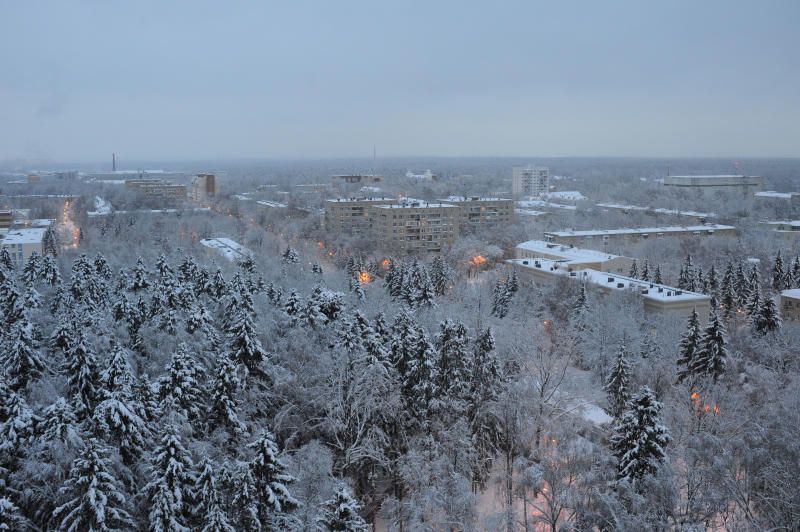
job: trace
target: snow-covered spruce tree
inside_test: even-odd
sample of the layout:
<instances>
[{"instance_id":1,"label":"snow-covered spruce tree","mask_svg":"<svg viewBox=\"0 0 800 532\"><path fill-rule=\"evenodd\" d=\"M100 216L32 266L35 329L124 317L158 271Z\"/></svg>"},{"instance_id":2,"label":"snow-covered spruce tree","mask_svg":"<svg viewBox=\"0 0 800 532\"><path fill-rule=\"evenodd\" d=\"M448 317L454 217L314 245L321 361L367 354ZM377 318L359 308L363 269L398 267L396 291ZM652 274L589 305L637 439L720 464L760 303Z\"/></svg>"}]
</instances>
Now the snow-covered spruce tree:
<instances>
[{"instance_id":1,"label":"snow-covered spruce tree","mask_svg":"<svg viewBox=\"0 0 800 532\"><path fill-rule=\"evenodd\" d=\"M184 524L184 520L181 515L181 509L176 503L174 497L165 484L159 484L153 488L155 490L150 499L149 524L149 530L152 532L189 532L190 529Z\"/></svg>"},{"instance_id":2,"label":"snow-covered spruce tree","mask_svg":"<svg viewBox=\"0 0 800 532\"><path fill-rule=\"evenodd\" d=\"M94 267L95 271L104 281L109 282L113 278L113 273L106 259L102 254L98 252L95 257L94 262Z\"/></svg>"},{"instance_id":3,"label":"snow-covered spruce tree","mask_svg":"<svg viewBox=\"0 0 800 532\"><path fill-rule=\"evenodd\" d=\"M706 293L711 296L718 297L719 285L719 279L716 267L716 265L713 261L707 276Z\"/></svg>"},{"instance_id":4,"label":"snow-covered spruce tree","mask_svg":"<svg viewBox=\"0 0 800 532\"><path fill-rule=\"evenodd\" d=\"M750 294L749 283L745 272L743 263L739 262L736 269L734 281L734 291L736 294L738 308L742 309L746 308L748 301L749 303Z\"/></svg>"},{"instance_id":5,"label":"snow-covered spruce tree","mask_svg":"<svg viewBox=\"0 0 800 532\"><path fill-rule=\"evenodd\" d=\"M651 274L648 260L644 259L642 267L639 278L644 281L650 281Z\"/></svg>"},{"instance_id":6,"label":"snow-covered spruce tree","mask_svg":"<svg viewBox=\"0 0 800 532\"><path fill-rule=\"evenodd\" d=\"M97 397L97 392L99 385L99 376L96 357L87 344L82 328L78 327L73 333L73 337L65 353L65 361L62 372L66 375L70 391L73 395L76 413L79 419L91 416Z\"/></svg>"},{"instance_id":7,"label":"snow-covered spruce tree","mask_svg":"<svg viewBox=\"0 0 800 532\"><path fill-rule=\"evenodd\" d=\"M203 532L234 532L235 528L231 525L227 514L221 505L220 493L217 488L215 473L210 460L206 457L199 467L192 493L192 500L191 515L195 528L200 527Z\"/></svg>"},{"instance_id":8,"label":"snow-covered spruce tree","mask_svg":"<svg viewBox=\"0 0 800 532\"><path fill-rule=\"evenodd\" d=\"M45 232L42 243L44 254L54 257L58 256L59 252L60 244L57 232L51 224Z\"/></svg>"},{"instance_id":9,"label":"snow-covered spruce tree","mask_svg":"<svg viewBox=\"0 0 800 532\"><path fill-rule=\"evenodd\" d=\"M295 318L299 316L302 311L302 304L299 295L296 290L291 290L289 296L288 296L283 308L285 313L289 316Z\"/></svg>"},{"instance_id":10,"label":"snow-covered spruce tree","mask_svg":"<svg viewBox=\"0 0 800 532\"><path fill-rule=\"evenodd\" d=\"M367 532L369 527L359 513L360 505L352 496L348 488L342 485L336 492L333 498L324 503L322 509L322 514L317 520L320 530L327 532Z\"/></svg>"},{"instance_id":11,"label":"snow-covered spruce tree","mask_svg":"<svg viewBox=\"0 0 800 532\"><path fill-rule=\"evenodd\" d=\"M681 383L688 379L693 375L692 368L701 340L701 329L697 310L693 309L688 321L687 329L682 338L679 344L679 354L676 362L677 366L677 383Z\"/></svg>"},{"instance_id":12,"label":"snow-covered spruce tree","mask_svg":"<svg viewBox=\"0 0 800 532\"><path fill-rule=\"evenodd\" d=\"M21 453L24 447L33 436L34 426L33 413L23 397L18 393L10 390L4 381L0 381L0 464L6 465L15 460Z\"/></svg>"},{"instance_id":13,"label":"snow-covered spruce tree","mask_svg":"<svg viewBox=\"0 0 800 532\"><path fill-rule=\"evenodd\" d=\"M227 332L228 336L227 344L231 359L235 364L244 366L248 374L257 377L266 377L263 365L269 361L269 355L263 348L258 336L253 317L250 313L243 309L238 309Z\"/></svg>"},{"instance_id":14,"label":"snow-covered spruce tree","mask_svg":"<svg viewBox=\"0 0 800 532\"><path fill-rule=\"evenodd\" d=\"M654 273L653 278L653 282L657 284L663 284L662 274L661 271L660 264L656 264L655 272Z\"/></svg>"},{"instance_id":15,"label":"snow-covered spruce tree","mask_svg":"<svg viewBox=\"0 0 800 532\"><path fill-rule=\"evenodd\" d=\"M126 500L123 493L105 461L105 451L95 439L89 439L79 457L75 459L70 474L60 492L67 498L65 503L55 509L53 516L59 530L72 531L110 531L134 527L134 522L125 510Z\"/></svg>"},{"instance_id":16,"label":"snow-covered spruce tree","mask_svg":"<svg viewBox=\"0 0 800 532\"><path fill-rule=\"evenodd\" d=\"M578 294L575 300L572 305L571 313L573 317L578 318L584 315L584 314L588 309L588 303L587 299L586 286L584 282L581 282L578 290Z\"/></svg>"},{"instance_id":17,"label":"snow-covered spruce tree","mask_svg":"<svg viewBox=\"0 0 800 532\"><path fill-rule=\"evenodd\" d=\"M453 282L455 273L453 271L441 255L437 255L432 262L430 268L430 276L436 295L441 296L445 295Z\"/></svg>"},{"instance_id":18,"label":"snow-covered spruce tree","mask_svg":"<svg viewBox=\"0 0 800 532\"><path fill-rule=\"evenodd\" d=\"M746 311L751 323L755 320L762 306L762 295L760 285L760 281L758 278L758 272L756 269L755 274L755 279L751 278L751 287L749 297L746 308Z\"/></svg>"},{"instance_id":19,"label":"snow-covered spruce tree","mask_svg":"<svg viewBox=\"0 0 800 532\"><path fill-rule=\"evenodd\" d=\"M493 291L493 302L491 311L491 315L502 319L507 315L511 298L511 294L508 292L506 283L502 280L498 280Z\"/></svg>"},{"instance_id":20,"label":"snow-covered spruce tree","mask_svg":"<svg viewBox=\"0 0 800 532\"><path fill-rule=\"evenodd\" d=\"M193 464L190 453L185 448L172 421L168 421L164 427L164 434L160 442L153 451L150 467L150 479L145 488L151 506L151 527L154 519L158 522L176 522L183 527L185 520L184 516L187 512L186 504L190 500L194 479L192 473Z\"/></svg>"},{"instance_id":21,"label":"snow-covered spruce tree","mask_svg":"<svg viewBox=\"0 0 800 532\"><path fill-rule=\"evenodd\" d=\"M5 273L11 272L15 269L11 257L7 248L3 247L0 251L0 270L4 270Z\"/></svg>"},{"instance_id":22,"label":"snow-covered spruce tree","mask_svg":"<svg viewBox=\"0 0 800 532\"><path fill-rule=\"evenodd\" d=\"M288 246L282 255L282 259L285 264L290 265L299 264L299 254L295 250Z\"/></svg>"},{"instance_id":23,"label":"snow-covered spruce tree","mask_svg":"<svg viewBox=\"0 0 800 532\"><path fill-rule=\"evenodd\" d=\"M210 410L207 421L209 432L221 427L228 431L231 436L240 436L246 433L246 426L239 418L237 411L238 405L236 397L240 387L240 382L236 372L236 366L226 353L218 355L214 376L209 394L211 401Z\"/></svg>"},{"instance_id":24,"label":"snow-covered spruce tree","mask_svg":"<svg viewBox=\"0 0 800 532\"><path fill-rule=\"evenodd\" d=\"M639 279L639 273L637 261L635 258L632 261L628 274L628 277L635 279Z\"/></svg>"},{"instance_id":25,"label":"snow-covered spruce tree","mask_svg":"<svg viewBox=\"0 0 800 532\"><path fill-rule=\"evenodd\" d=\"M475 343L472 360L472 372L468 397L467 417L474 454L471 458L472 482L475 487L482 487L488 478L491 467L492 459L496 452L500 434L498 421L491 407L502 391L504 384L502 374L495 349L495 341L491 329L488 328L478 334Z\"/></svg>"},{"instance_id":26,"label":"snow-covered spruce tree","mask_svg":"<svg viewBox=\"0 0 800 532\"><path fill-rule=\"evenodd\" d=\"M737 296L734 290L734 273L732 261L729 261L725 271L720 289L720 301L722 305L723 315L727 321L728 320L732 319L735 314L737 303Z\"/></svg>"},{"instance_id":27,"label":"snow-covered spruce tree","mask_svg":"<svg viewBox=\"0 0 800 532\"><path fill-rule=\"evenodd\" d=\"M5 336L0 354L0 363L4 369L8 385L15 391L26 388L28 383L41 377L45 366L38 349L34 334L33 325L24 313L23 316L12 325L10 330Z\"/></svg>"},{"instance_id":28,"label":"snow-covered spruce tree","mask_svg":"<svg viewBox=\"0 0 800 532\"><path fill-rule=\"evenodd\" d=\"M34 251L30 255L23 268L21 276L23 283L27 286L33 286L34 282L41 276L42 260L38 253Z\"/></svg>"},{"instance_id":29,"label":"snow-covered spruce tree","mask_svg":"<svg viewBox=\"0 0 800 532\"><path fill-rule=\"evenodd\" d=\"M634 482L646 476L655 474L666 457L665 447L671 440L668 430L662 423L661 416L662 404L657 401L654 393L648 387L644 387L632 397L626 410L614 425L611 440L612 450L618 461L617 478Z\"/></svg>"},{"instance_id":30,"label":"snow-covered spruce tree","mask_svg":"<svg viewBox=\"0 0 800 532\"><path fill-rule=\"evenodd\" d=\"M631 368L627 358L625 339L623 338L618 351L616 360L612 368L604 387L607 394L610 412L615 418L619 418L621 414L625 411L630 395L629 389L631 372Z\"/></svg>"},{"instance_id":31,"label":"snow-covered spruce tree","mask_svg":"<svg viewBox=\"0 0 800 532\"><path fill-rule=\"evenodd\" d=\"M782 286L782 282L784 274L784 268L783 261L780 250L779 250L776 255L773 265L772 272L772 288L775 290L781 290Z\"/></svg>"},{"instance_id":32,"label":"snow-covered spruce tree","mask_svg":"<svg viewBox=\"0 0 800 532\"><path fill-rule=\"evenodd\" d=\"M143 259L139 256L137 263L132 272L132 276L131 283L128 288L131 291L135 293L145 290L150 287L149 273L145 267Z\"/></svg>"},{"instance_id":33,"label":"snow-covered spruce tree","mask_svg":"<svg viewBox=\"0 0 800 532\"><path fill-rule=\"evenodd\" d=\"M781 319L779 315L773 297L767 296L761 305L758 312L754 318L753 325L755 333L763 336L768 333L773 332L779 329L781 325Z\"/></svg>"},{"instance_id":34,"label":"snow-covered spruce tree","mask_svg":"<svg viewBox=\"0 0 800 532\"><path fill-rule=\"evenodd\" d=\"M456 323L448 319L440 323L439 332L434 339L434 344L438 352L436 373L438 377L437 390L441 397L449 399L452 407L454 401L459 401L465 397L469 389L472 364L469 346L469 334L467 328L461 323Z\"/></svg>"},{"instance_id":35,"label":"snow-covered spruce tree","mask_svg":"<svg viewBox=\"0 0 800 532\"><path fill-rule=\"evenodd\" d=\"M48 285L52 287L55 287L60 285L62 281L61 274L56 260L52 256L48 255L42 259L42 266L39 274L41 279Z\"/></svg>"},{"instance_id":36,"label":"snow-covered spruce tree","mask_svg":"<svg viewBox=\"0 0 800 532\"><path fill-rule=\"evenodd\" d=\"M166 372L159 381L159 396L162 403L168 400L172 400L179 413L191 421L197 420L200 415L203 398L203 392L198 380L198 365L196 360L189 351L188 346L184 343L180 343L170 362L165 368Z\"/></svg>"},{"instance_id":37,"label":"snow-covered spruce tree","mask_svg":"<svg viewBox=\"0 0 800 532\"><path fill-rule=\"evenodd\" d=\"M45 442L58 442L68 446L79 447L83 440L73 408L63 397L59 397L54 403L46 407L36 428L36 430L41 440Z\"/></svg>"},{"instance_id":38,"label":"snow-covered spruce tree","mask_svg":"<svg viewBox=\"0 0 800 532\"><path fill-rule=\"evenodd\" d=\"M727 352L724 326L718 316L716 308L716 301L712 298L708 324L704 331L689 370L695 375L708 374L715 383L725 370L728 356Z\"/></svg>"},{"instance_id":39,"label":"snow-covered spruce tree","mask_svg":"<svg viewBox=\"0 0 800 532\"><path fill-rule=\"evenodd\" d=\"M253 483L252 488L252 494L258 520L266 530L279 530L288 522L290 512L298 506L298 502L290 493L288 486L297 480L286 472L286 467L280 459L277 445L271 432L265 429L256 441L247 446L255 452L255 457L246 466Z\"/></svg>"},{"instance_id":40,"label":"snow-covered spruce tree","mask_svg":"<svg viewBox=\"0 0 800 532\"><path fill-rule=\"evenodd\" d=\"M25 517L17 506L6 496L0 496L0 531L7 532L29 530L33 529L29 520Z\"/></svg>"}]
</instances>

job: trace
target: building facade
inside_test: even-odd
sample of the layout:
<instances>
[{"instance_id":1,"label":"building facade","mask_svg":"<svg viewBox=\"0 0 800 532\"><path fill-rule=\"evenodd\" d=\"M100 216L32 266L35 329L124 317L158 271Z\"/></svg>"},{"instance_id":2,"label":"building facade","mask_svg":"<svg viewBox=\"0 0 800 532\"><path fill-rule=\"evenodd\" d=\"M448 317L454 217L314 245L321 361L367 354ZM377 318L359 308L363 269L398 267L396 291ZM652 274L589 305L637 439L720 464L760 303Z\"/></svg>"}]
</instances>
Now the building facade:
<instances>
[{"instance_id":1,"label":"building facade","mask_svg":"<svg viewBox=\"0 0 800 532\"><path fill-rule=\"evenodd\" d=\"M442 203L453 205L459 209L459 215L461 226L474 226L492 224L509 224L513 222L515 212L513 200L509 199L473 196L468 197L460 196L451 196L447 198L439 200Z\"/></svg>"},{"instance_id":2,"label":"building facade","mask_svg":"<svg viewBox=\"0 0 800 532\"><path fill-rule=\"evenodd\" d=\"M520 195L539 196L545 193L549 192L549 168L545 167L538 167L530 165L526 166L513 166L512 189L513 195Z\"/></svg>"},{"instance_id":3,"label":"building facade","mask_svg":"<svg viewBox=\"0 0 800 532\"><path fill-rule=\"evenodd\" d=\"M217 191L216 180L215 174L205 173L198 173L193 179L191 183L191 192L192 200L196 202L204 202L215 196Z\"/></svg>"},{"instance_id":4,"label":"building facade","mask_svg":"<svg viewBox=\"0 0 800 532\"><path fill-rule=\"evenodd\" d=\"M30 256L34 252L43 255L43 241L47 228L45 227L37 227L33 228L11 229L0 235L0 248L7 250L15 268L18 269L22 268Z\"/></svg>"},{"instance_id":5,"label":"building facade","mask_svg":"<svg viewBox=\"0 0 800 532\"><path fill-rule=\"evenodd\" d=\"M411 253L438 253L455 242L459 233L459 209L454 205L443 203L430 203L414 200L408 200L395 204L373 205L372 221L376 236L388 251L396 254Z\"/></svg>"},{"instance_id":6,"label":"building facade","mask_svg":"<svg viewBox=\"0 0 800 532\"><path fill-rule=\"evenodd\" d=\"M323 219L323 224L326 230L337 232L342 232L358 234L362 233L371 227L372 207L379 205L397 204L396 198L383 197L375 198L361 197L357 198L342 198L325 200L325 213Z\"/></svg>"},{"instance_id":7,"label":"building facade","mask_svg":"<svg viewBox=\"0 0 800 532\"><path fill-rule=\"evenodd\" d=\"M740 193L746 196L762 191L764 186L764 179L760 176L728 175L700 175L696 176L668 176L664 178L663 184L665 187L680 188L686 188L704 192L731 192Z\"/></svg>"},{"instance_id":8,"label":"building facade","mask_svg":"<svg viewBox=\"0 0 800 532\"><path fill-rule=\"evenodd\" d=\"M780 295L780 303L779 305L781 318L786 321L800 322L800 289L783 290Z\"/></svg>"},{"instance_id":9,"label":"building facade","mask_svg":"<svg viewBox=\"0 0 800 532\"><path fill-rule=\"evenodd\" d=\"M604 230L589 230L544 232L545 241L573 245L588 245L602 243L654 239L666 237L677 237L684 238L714 236L737 236L736 228L732 226L713 224L692 226L679 226L636 228L628 228Z\"/></svg>"}]
</instances>

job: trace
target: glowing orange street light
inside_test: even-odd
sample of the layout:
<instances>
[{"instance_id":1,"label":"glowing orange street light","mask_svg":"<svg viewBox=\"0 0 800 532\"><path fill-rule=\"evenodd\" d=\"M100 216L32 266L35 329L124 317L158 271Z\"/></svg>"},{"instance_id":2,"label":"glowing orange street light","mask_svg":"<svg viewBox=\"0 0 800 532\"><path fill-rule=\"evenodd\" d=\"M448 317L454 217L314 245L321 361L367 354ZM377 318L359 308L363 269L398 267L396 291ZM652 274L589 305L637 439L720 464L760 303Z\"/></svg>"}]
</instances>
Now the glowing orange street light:
<instances>
[{"instance_id":1,"label":"glowing orange street light","mask_svg":"<svg viewBox=\"0 0 800 532\"><path fill-rule=\"evenodd\" d=\"M483 256L481 255L477 255L472 257L469 261L472 266L479 267L487 263L487 259Z\"/></svg>"},{"instance_id":2,"label":"glowing orange street light","mask_svg":"<svg viewBox=\"0 0 800 532\"><path fill-rule=\"evenodd\" d=\"M365 284L369 283L372 281L372 277L368 272L364 271L360 271L358 274L358 279L360 283Z\"/></svg>"}]
</instances>

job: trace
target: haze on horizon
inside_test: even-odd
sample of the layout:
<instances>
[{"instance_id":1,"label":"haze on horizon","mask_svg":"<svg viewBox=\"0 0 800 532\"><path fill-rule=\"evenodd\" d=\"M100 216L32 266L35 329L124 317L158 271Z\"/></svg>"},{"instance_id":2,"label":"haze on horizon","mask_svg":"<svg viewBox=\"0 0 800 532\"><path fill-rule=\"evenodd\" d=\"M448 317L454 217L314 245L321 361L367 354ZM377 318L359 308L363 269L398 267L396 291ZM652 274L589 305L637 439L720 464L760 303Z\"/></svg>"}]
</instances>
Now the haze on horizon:
<instances>
[{"instance_id":1,"label":"haze on horizon","mask_svg":"<svg viewBox=\"0 0 800 532\"><path fill-rule=\"evenodd\" d=\"M1 2L0 15L0 160L23 158L63 161L104 161L113 150L129 158L170 160L251 157L297 158L371 156L373 144L383 156L674 156L799 157L800 137L800 3L790 0L770 2L723 1L646 3L637 1L562 3L513 1L494 4L448 1L386 3L361 1L272 3L219 2Z\"/></svg>"}]
</instances>

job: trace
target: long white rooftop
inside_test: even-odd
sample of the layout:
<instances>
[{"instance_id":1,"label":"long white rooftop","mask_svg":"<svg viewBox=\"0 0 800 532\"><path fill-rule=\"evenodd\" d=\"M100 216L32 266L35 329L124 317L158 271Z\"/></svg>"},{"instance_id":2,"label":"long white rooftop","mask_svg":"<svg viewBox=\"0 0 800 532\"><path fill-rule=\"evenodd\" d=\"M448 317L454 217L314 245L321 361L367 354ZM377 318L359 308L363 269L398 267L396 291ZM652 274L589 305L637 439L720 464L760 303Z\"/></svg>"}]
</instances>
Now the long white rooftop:
<instances>
[{"instance_id":1,"label":"long white rooftop","mask_svg":"<svg viewBox=\"0 0 800 532\"><path fill-rule=\"evenodd\" d=\"M11 229L0 238L0 245L33 244L37 244L41 243L48 228L36 227L35 228Z\"/></svg>"},{"instance_id":2,"label":"long white rooftop","mask_svg":"<svg viewBox=\"0 0 800 532\"><path fill-rule=\"evenodd\" d=\"M549 256L557 256L564 260L584 262L593 261L605 261L614 259L619 257L619 256L596 250L585 249L539 240L532 240L518 244L516 247L532 253L539 253Z\"/></svg>"},{"instance_id":3,"label":"long white rooftop","mask_svg":"<svg viewBox=\"0 0 800 532\"><path fill-rule=\"evenodd\" d=\"M559 237L582 236L624 235L627 234L650 234L684 232L688 231L712 233L717 230L735 230L734 226L715 224L708 224L704 225L684 226L649 227L645 228L627 228L600 230L592 230L562 231L548 232L545 234Z\"/></svg>"},{"instance_id":4,"label":"long white rooftop","mask_svg":"<svg viewBox=\"0 0 800 532\"><path fill-rule=\"evenodd\" d=\"M240 260L252 256L252 251L232 239L224 237L213 238L200 240L200 244L210 249L212 249L225 258L230 261Z\"/></svg>"},{"instance_id":5,"label":"long white rooftop","mask_svg":"<svg viewBox=\"0 0 800 532\"><path fill-rule=\"evenodd\" d=\"M664 214L680 216L685 216L697 218L713 218L717 216L715 213L709 213L694 211L684 211L675 209L655 208L633 205L606 203L598 203L596 206L603 208L627 211L633 211L652 212L658 214Z\"/></svg>"}]
</instances>

